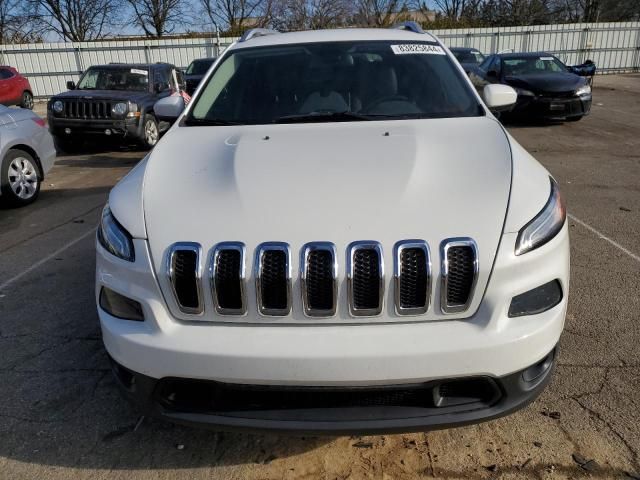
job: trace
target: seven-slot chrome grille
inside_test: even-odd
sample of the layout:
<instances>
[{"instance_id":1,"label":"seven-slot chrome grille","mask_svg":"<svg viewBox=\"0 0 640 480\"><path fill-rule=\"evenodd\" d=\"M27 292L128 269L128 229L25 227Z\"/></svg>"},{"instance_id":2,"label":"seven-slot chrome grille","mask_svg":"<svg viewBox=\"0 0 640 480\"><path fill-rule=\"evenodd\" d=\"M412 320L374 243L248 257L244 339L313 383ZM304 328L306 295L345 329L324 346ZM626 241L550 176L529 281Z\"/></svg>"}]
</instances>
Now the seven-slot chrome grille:
<instances>
[{"instance_id":1,"label":"seven-slot chrome grille","mask_svg":"<svg viewBox=\"0 0 640 480\"><path fill-rule=\"evenodd\" d=\"M426 314L431 307L434 284L431 267L432 261L429 245L423 240L405 240L395 243L393 255L393 301L397 316L412 316ZM383 312L385 301L384 253L381 243L373 241L358 241L350 244L346 251L345 265L348 312L353 317L377 316ZM310 242L300 249L300 297L304 314L309 317L329 318L336 315L339 303L338 284L339 259L335 245L328 242ZM280 317L289 315L292 311L293 293L291 247L285 242L265 242L256 247L253 265L257 311L264 316ZM248 262L245 244L238 242L223 242L216 245L209 254L208 282L215 312L220 315L241 316L248 312L246 268ZM471 304L478 276L478 251L475 242L469 238L445 239L440 246L440 311L445 314L466 312ZM202 248L198 243L182 242L169 247L166 260L167 273L176 305L183 314L196 316L203 315L205 303L202 292Z\"/></svg>"},{"instance_id":2,"label":"seven-slot chrome grille","mask_svg":"<svg viewBox=\"0 0 640 480\"><path fill-rule=\"evenodd\" d=\"M112 108L112 101L100 100L74 99L63 99L64 108L61 116L67 118L90 119L107 119L111 118Z\"/></svg>"}]
</instances>

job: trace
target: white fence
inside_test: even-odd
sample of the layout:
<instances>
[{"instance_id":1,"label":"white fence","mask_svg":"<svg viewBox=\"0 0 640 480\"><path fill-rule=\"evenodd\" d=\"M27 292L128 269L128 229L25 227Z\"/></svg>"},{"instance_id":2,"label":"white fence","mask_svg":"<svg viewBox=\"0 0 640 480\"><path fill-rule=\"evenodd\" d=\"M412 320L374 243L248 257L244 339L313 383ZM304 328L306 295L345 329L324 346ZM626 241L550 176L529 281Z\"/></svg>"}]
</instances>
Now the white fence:
<instances>
[{"instance_id":1,"label":"white fence","mask_svg":"<svg viewBox=\"0 0 640 480\"><path fill-rule=\"evenodd\" d=\"M81 72L90 65L117 62L131 63L168 62L180 67L186 67L192 59L219 55L234 39L210 37L160 40L142 39L138 40L10 45L0 45L0 63L14 66L29 78L36 97L45 98L64 90L67 80L77 81ZM593 23L465 29L433 30L448 46L461 46L474 47L485 53L492 53L509 49L516 51L544 51L556 54L567 64L579 64L590 58L596 63L599 73L610 73L640 71L640 22L620 22L616 23Z\"/></svg>"}]
</instances>

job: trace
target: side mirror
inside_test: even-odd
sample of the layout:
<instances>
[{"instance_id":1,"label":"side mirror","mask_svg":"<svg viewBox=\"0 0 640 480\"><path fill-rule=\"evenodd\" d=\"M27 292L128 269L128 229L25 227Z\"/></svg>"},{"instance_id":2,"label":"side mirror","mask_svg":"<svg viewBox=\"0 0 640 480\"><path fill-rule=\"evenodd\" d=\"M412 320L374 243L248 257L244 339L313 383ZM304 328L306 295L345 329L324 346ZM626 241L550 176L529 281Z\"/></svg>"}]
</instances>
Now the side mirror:
<instances>
[{"instance_id":1,"label":"side mirror","mask_svg":"<svg viewBox=\"0 0 640 480\"><path fill-rule=\"evenodd\" d=\"M180 96L169 96L157 101L154 105L154 112L157 118L162 121L175 121L181 114L185 108L184 99Z\"/></svg>"},{"instance_id":2,"label":"side mirror","mask_svg":"<svg viewBox=\"0 0 640 480\"><path fill-rule=\"evenodd\" d=\"M76 86L74 81L67 81L66 84L68 90L75 90Z\"/></svg>"},{"instance_id":3,"label":"side mirror","mask_svg":"<svg viewBox=\"0 0 640 480\"><path fill-rule=\"evenodd\" d=\"M507 110L517 102L517 93L513 88L507 85L499 84L489 84L484 87L482 96L488 108L493 111L500 111Z\"/></svg>"}]
</instances>

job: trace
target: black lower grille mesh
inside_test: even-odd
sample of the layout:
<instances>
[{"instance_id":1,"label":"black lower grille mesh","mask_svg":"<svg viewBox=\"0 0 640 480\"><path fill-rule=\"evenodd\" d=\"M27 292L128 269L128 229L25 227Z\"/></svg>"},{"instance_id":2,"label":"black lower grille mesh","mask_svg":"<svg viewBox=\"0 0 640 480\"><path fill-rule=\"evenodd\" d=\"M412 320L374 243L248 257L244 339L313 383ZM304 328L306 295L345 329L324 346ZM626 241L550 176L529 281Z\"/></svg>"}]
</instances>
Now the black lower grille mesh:
<instances>
[{"instance_id":1,"label":"black lower grille mesh","mask_svg":"<svg viewBox=\"0 0 640 480\"><path fill-rule=\"evenodd\" d=\"M160 380L154 394L155 398L167 408L176 411L207 412L217 414L282 410L317 409L328 409L332 411L342 408L395 408L402 407L423 408L436 410L446 407L468 405L470 409L494 404L501 396L500 390L492 379L481 377L446 382L389 386L340 388L336 387L293 387L225 384L209 381L187 379L167 378ZM371 413L364 415L370 417Z\"/></svg>"},{"instance_id":2,"label":"black lower grille mesh","mask_svg":"<svg viewBox=\"0 0 640 480\"><path fill-rule=\"evenodd\" d=\"M179 305L190 309L198 309L200 305L198 293L197 264L197 252L189 250L177 250L173 255L173 260L172 264L173 270L172 282Z\"/></svg>"},{"instance_id":3,"label":"black lower grille mesh","mask_svg":"<svg viewBox=\"0 0 640 480\"><path fill-rule=\"evenodd\" d=\"M286 252L279 250L268 250L262 253L262 266L260 283L261 289L261 302L264 309L286 309L288 305L287 257Z\"/></svg>"},{"instance_id":4,"label":"black lower grille mesh","mask_svg":"<svg viewBox=\"0 0 640 480\"><path fill-rule=\"evenodd\" d=\"M328 250L315 250L308 253L307 259L306 282L306 286L307 304L309 309L322 311L333 310L334 299L333 258L332 252Z\"/></svg>"},{"instance_id":5,"label":"black lower grille mesh","mask_svg":"<svg viewBox=\"0 0 640 480\"><path fill-rule=\"evenodd\" d=\"M215 287L217 304L220 308L238 310L243 307L243 303L241 283L241 266L242 256L240 250L229 249L218 252L217 257L215 273Z\"/></svg>"},{"instance_id":6,"label":"black lower grille mesh","mask_svg":"<svg viewBox=\"0 0 640 480\"><path fill-rule=\"evenodd\" d=\"M418 248L406 248L402 250L400 257L401 266L400 271L400 308L420 308L425 306L427 302L427 286L428 282L427 259L424 249Z\"/></svg>"},{"instance_id":7,"label":"black lower grille mesh","mask_svg":"<svg viewBox=\"0 0 640 480\"><path fill-rule=\"evenodd\" d=\"M380 259L377 251L372 248L363 248L356 251L353 256L353 276L352 280L353 296L353 306L357 309L375 309L379 308L380 302Z\"/></svg>"},{"instance_id":8,"label":"black lower grille mesh","mask_svg":"<svg viewBox=\"0 0 640 480\"><path fill-rule=\"evenodd\" d=\"M469 246L454 246L449 248L447 253L448 267L447 287L446 296L448 306L458 306L465 305L469 299L474 280L475 272L474 266L475 256L473 248Z\"/></svg>"}]
</instances>

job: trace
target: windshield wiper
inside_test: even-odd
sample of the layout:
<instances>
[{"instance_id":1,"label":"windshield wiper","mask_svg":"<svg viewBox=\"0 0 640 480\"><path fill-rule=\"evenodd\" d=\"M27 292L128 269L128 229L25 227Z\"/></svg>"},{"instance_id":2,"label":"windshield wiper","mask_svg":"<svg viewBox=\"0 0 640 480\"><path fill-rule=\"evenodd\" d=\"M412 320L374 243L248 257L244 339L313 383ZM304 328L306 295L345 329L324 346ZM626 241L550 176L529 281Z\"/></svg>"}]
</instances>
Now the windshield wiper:
<instances>
[{"instance_id":1,"label":"windshield wiper","mask_svg":"<svg viewBox=\"0 0 640 480\"><path fill-rule=\"evenodd\" d=\"M288 115L276 118L272 123L295 123L318 122L363 121L367 121L373 119L369 116L349 111L344 111L340 112L313 112L302 114L298 114Z\"/></svg>"},{"instance_id":2,"label":"windshield wiper","mask_svg":"<svg viewBox=\"0 0 640 480\"><path fill-rule=\"evenodd\" d=\"M244 125L247 123L242 122L223 120L225 119L209 118L195 118L191 117L186 119L185 122L186 125L199 126L223 126L240 125Z\"/></svg>"}]
</instances>

